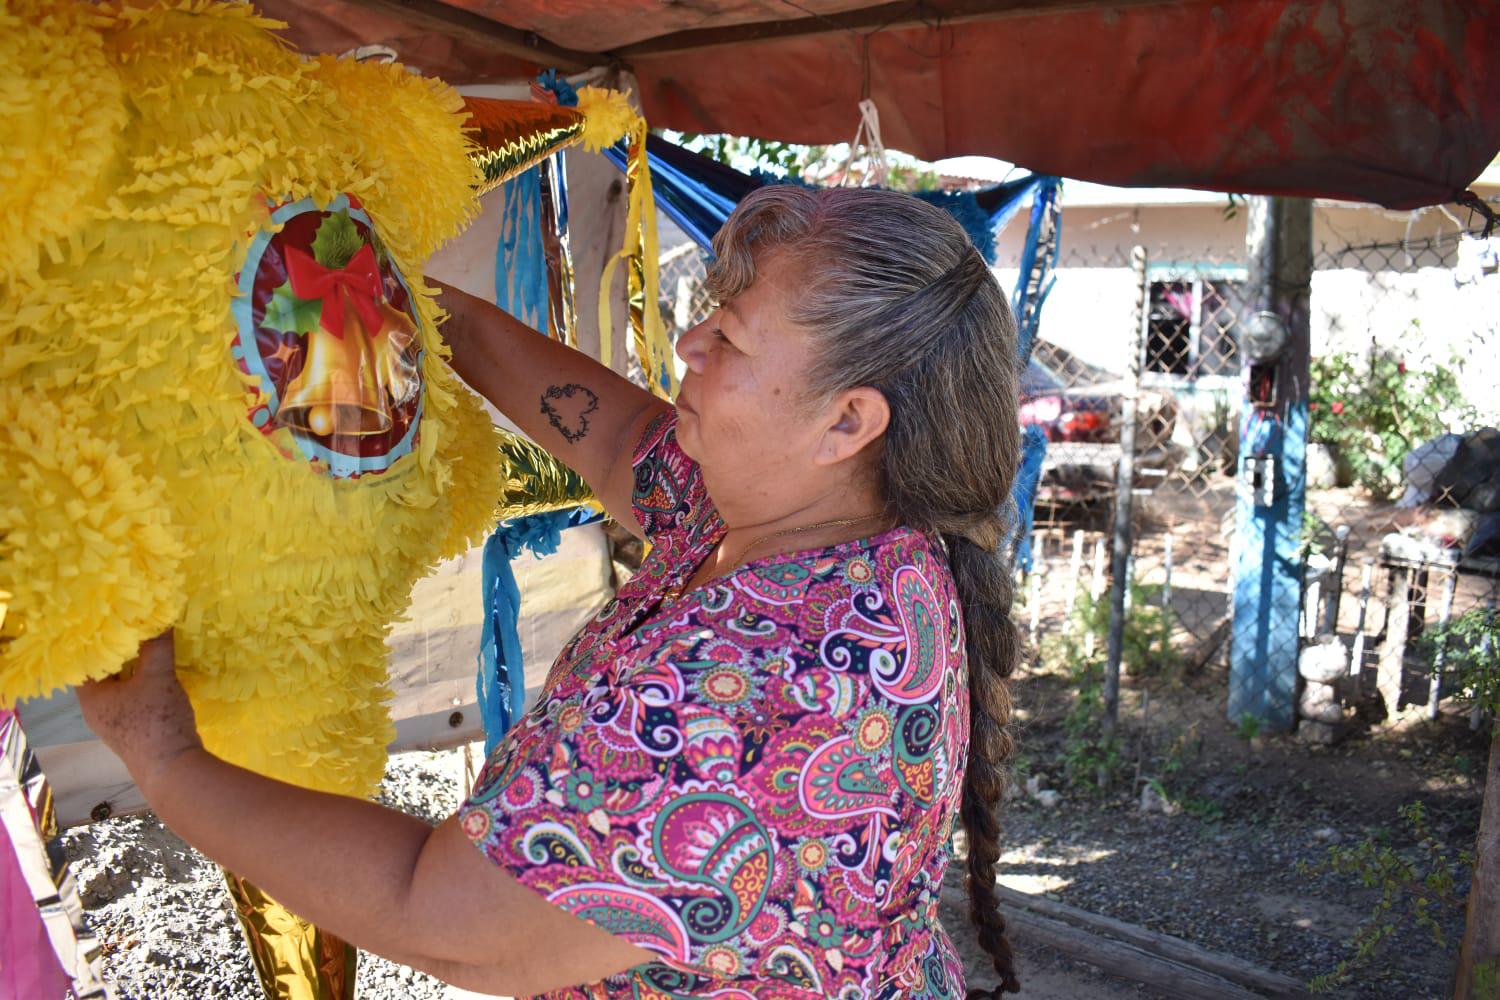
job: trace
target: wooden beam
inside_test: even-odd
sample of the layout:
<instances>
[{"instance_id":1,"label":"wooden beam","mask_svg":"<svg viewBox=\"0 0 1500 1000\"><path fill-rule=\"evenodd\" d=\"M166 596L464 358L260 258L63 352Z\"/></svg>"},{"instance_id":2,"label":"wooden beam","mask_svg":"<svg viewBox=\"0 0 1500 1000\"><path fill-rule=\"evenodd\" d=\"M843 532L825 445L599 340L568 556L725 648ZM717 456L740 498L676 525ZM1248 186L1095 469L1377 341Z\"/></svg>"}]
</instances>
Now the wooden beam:
<instances>
[{"instance_id":1,"label":"wooden beam","mask_svg":"<svg viewBox=\"0 0 1500 1000\"><path fill-rule=\"evenodd\" d=\"M1119 941L1173 962L1198 969L1265 997L1290 1000L1308 995L1305 984L1300 980L1253 965L1239 958L1212 951L1186 941L1038 895L1019 891L997 883L997 890L1002 910L1007 916L1018 911L1026 911Z\"/></svg>"},{"instance_id":2,"label":"wooden beam","mask_svg":"<svg viewBox=\"0 0 1500 1000\"><path fill-rule=\"evenodd\" d=\"M1011 935L1016 940L1050 947L1073 959L1089 963L1111 976L1145 985L1158 995L1173 1000L1260 1000L1265 994L1247 989L1201 966L1189 952L1180 953L1190 961L1173 960L1162 955L1151 938L1165 939L1190 950L1204 951L1184 942L1138 928L1136 937L1145 947L1098 933L1092 928L1044 915L1029 907L1005 906L1004 912ZM942 890L944 902L967 911L967 897L961 889L949 885ZM1305 990L1294 995L1306 996Z\"/></svg>"},{"instance_id":3,"label":"wooden beam","mask_svg":"<svg viewBox=\"0 0 1500 1000\"><path fill-rule=\"evenodd\" d=\"M612 50L619 59L647 56L659 56L731 45L774 41L787 38L840 32L865 33L923 26L948 25L964 22L1088 10L1114 9L1163 4L1171 0L1000 0L899 0L858 9L824 15L686 30L651 38Z\"/></svg>"},{"instance_id":4,"label":"wooden beam","mask_svg":"<svg viewBox=\"0 0 1500 1000\"><path fill-rule=\"evenodd\" d=\"M533 32L513 27L437 0L349 0L353 5L395 17L417 28L445 35L542 66L575 72L611 62L607 55L579 51L561 47Z\"/></svg>"}]
</instances>

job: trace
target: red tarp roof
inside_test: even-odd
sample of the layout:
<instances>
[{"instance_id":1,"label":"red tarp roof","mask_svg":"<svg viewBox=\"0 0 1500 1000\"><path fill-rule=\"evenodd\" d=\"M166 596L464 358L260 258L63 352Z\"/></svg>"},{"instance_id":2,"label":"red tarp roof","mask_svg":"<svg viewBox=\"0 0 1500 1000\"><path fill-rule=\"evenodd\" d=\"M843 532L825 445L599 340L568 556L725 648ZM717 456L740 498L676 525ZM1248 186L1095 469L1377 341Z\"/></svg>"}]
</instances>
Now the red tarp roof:
<instances>
[{"instance_id":1,"label":"red tarp roof","mask_svg":"<svg viewBox=\"0 0 1500 1000\"><path fill-rule=\"evenodd\" d=\"M1495 0L1114 0L958 0L873 4L836 0L285 0L259 0L265 13L291 22L290 37L306 51L336 51L371 42L391 45L405 62L457 84L512 79L551 65L567 70L619 61L635 70L646 116L654 126L810 143L847 142L858 123L856 103L866 92L878 106L884 144L928 160L967 154L993 155L1044 172L1121 185L1186 186L1250 193L1294 194L1371 201L1399 208L1452 200L1500 151L1500 3Z\"/></svg>"}]
</instances>

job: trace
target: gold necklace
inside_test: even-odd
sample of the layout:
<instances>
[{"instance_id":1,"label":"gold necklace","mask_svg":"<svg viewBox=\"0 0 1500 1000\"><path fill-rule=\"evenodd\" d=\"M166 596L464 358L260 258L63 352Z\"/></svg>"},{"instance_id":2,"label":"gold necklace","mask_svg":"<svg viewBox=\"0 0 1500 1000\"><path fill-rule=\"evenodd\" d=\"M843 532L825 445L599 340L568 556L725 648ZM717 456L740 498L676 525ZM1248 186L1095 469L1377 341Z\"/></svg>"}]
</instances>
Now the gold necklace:
<instances>
[{"instance_id":1,"label":"gold necklace","mask_svg":"<svg viewBox=\"0 0 1500 1000\"><path fill-rule=\"evenodd\" d=\"M758 537L742 549L740 554L730 567L730 572L742 565L745 557L763 543L775 539L818 529L853 525L880 518L880 514L871 514L860 517L833 519L808 525L779 530ZM662 603L675 602L686 589L686 585L696 570L678 583L668 587L663 594ZM721 540L716 547L723 545Z\"/></svg>"}]
</instances>

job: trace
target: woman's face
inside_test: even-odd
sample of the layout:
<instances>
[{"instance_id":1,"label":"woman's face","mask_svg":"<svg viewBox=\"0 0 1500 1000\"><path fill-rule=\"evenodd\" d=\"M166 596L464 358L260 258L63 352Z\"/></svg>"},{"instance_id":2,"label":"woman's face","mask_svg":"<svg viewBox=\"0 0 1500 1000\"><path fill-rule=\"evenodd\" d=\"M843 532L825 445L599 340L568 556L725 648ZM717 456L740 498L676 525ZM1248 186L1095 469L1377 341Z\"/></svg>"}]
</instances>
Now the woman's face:
<instances>
[{"instance_id":1,"label":"woman's face","mask_svg":"<svg viewBox=\"0 0 1500 1000\"><path fill-rule=\"evenodd\" d=\"M722 514L733 523L733 515L785 509L824 485L828 470L816 458L829 421L803 398L811 359L810 337L787 318L787 305L798 286L798 260L782 252L759 261L754 284L678 339L677 351L687 366L677 401L679 416L678 440L686 453L700 463L708 486Z\"/></svg>"}]
</instances>

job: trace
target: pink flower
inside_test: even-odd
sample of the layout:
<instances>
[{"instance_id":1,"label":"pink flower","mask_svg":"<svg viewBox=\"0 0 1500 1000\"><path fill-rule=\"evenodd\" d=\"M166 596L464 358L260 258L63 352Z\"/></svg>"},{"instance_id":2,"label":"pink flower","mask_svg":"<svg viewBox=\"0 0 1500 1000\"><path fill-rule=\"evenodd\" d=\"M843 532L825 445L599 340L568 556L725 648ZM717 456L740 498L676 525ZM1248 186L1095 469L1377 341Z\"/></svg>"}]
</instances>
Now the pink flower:
<instances>
[{"instance_id":1,"label":"pink flower","mask_svg":"<svg viewBox=\"0 0 1500 1000\"><path fill-rule=\"evenodd\" d=\"M1331 405L1331 410L1335 415L1342 414L1344 410L1344 403L1341 401L1334 401Z\"/></svg>"},{"instance_id":2,"label":"pink flower","mask_svg":"<svg viewBox=\"0 0 1500 1000\"><path fill-rule=\"evenodd\" d=\"M1398 363L1397 369L1399 373L1404 375L1407 371L1406 363L1403 361Z\"/></svg>"}]
</instances>

